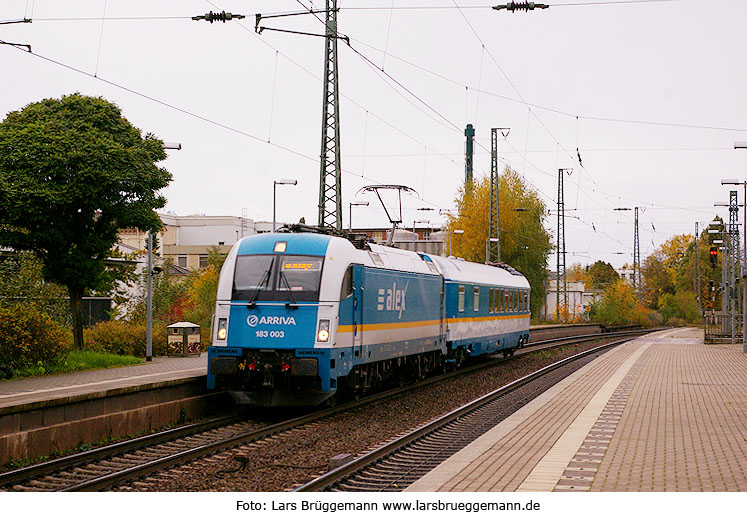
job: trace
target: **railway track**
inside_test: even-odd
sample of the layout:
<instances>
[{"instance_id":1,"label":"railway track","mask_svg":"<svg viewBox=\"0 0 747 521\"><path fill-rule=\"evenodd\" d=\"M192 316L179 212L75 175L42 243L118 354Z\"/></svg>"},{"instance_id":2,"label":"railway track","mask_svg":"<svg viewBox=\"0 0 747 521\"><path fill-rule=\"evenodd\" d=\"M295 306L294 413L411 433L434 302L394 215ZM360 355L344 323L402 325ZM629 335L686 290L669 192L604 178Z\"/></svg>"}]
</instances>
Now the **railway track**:
<instances>
[{"instance_id":1,"label":"railway track","mask_svg":"<svg viewBox=\"0 0 747 521\"><path fill-rule=\"evenodd\" d=\"M507 361L497 357L460 370L403 387L376 394L357 401L283 421L258 422L233 415L194 424L61 458L0 475L0 489L22 491L88 491L108 489L120 483L236 447L311 424L332 416L432 384ZM588 335L570 338L550 340L528 344L517 357L525 356L538 350L553 349L566 345L600 338L606 336L637 336L645 332L628 332Z\"/></svg>"},{"instance_id":2,"label":"railway track","mask_svg":"<svg viewBox=\"0 0 747 521\"><path fill-rule=\"evenodd\" d=\"M525 397L511 397L529 385L556 371L625 342L628 339L621 339L577 354L555 363L510 383L386 444L295 489L295 491L325 491L368 492L401 491L452 455L460 450L502 421L506 415L506 401L525 400Z\"/></svg>"}]
</instances>

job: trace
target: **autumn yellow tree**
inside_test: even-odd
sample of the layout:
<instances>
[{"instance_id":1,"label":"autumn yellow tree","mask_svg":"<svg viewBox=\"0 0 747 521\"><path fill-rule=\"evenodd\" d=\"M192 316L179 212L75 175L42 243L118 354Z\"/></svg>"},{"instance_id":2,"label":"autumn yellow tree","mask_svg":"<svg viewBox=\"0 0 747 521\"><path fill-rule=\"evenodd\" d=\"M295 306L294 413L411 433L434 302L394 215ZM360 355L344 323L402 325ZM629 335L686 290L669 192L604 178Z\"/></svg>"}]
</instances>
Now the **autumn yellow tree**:
<instances>
[{"instance_id":1,"label":"autumn yellow tree","mask_svg":"<svg viewBox=\"0 0 747 521\"><path fill-rule=\"evenodd\" d=\"M529 280L532 292L531 299L531 311L536 315L545 297L545 282L547 275L547 260L552 250L551 237L542 224L542 218L547 215L546 206L535 191L528 186L525 180L509 167L499 177L499 221L501 260L515 267ZM474 262L485 262L486 241L489 233L490 191L490 178L477 179L470 189L461 188L456 200L458 215L447 222L447 231L453 239L452 251L455 256ZM452 230L464 230L463 234L452 234Z\"/></svg>"},{"instance_id":2,"label":"autumn yellow tree","mask_svg":"<svg viewBox=\"0 0 747 521\"><path fill-rule=\"evenodd\" d=\"M647 324L647 315L643 306L639 303L634 290L626 281L621 279L607 287L600 301L593 303L591 307L591 317L593 321L608 325L620 325L643 324Z\"/></svg>"},{"instance_id":3,"label":"autumn yellow tree","mask_svg":"<svg viewBox=\"0 0 747 521\"><path fill-rule=\"evenodd\" d=\"M567 278L568 282L580 282L584 283L585 288L589 287L590 281L587 271L588 268L584 268L580 263L574 263L566 270Z\"/></svg>"}]
</instances>

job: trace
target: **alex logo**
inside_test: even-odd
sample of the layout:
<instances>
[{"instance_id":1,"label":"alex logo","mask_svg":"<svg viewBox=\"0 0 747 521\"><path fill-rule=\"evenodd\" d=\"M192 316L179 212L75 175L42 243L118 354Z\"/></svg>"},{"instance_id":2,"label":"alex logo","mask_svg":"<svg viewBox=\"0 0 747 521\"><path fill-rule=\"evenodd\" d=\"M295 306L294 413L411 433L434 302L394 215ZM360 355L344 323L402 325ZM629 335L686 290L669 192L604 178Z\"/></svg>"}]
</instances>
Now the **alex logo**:
<instances>
[{"instance_id":1,"label":"alex logo","mask_svg":"<svg viewBox=\"0 0 747 521\"><path fill-rule=\"evenodd\" d=\"M387 310L388 311L399 311L398 319L402 317L402 312L406 310L406 293L409 285L409 281L403 289L397 289L397 284L394 282L391 288L382 288L378 290L377 309L379 311Z\"/></svg>"},{"instance_id":2,"label":"alex logo","mask_svg":"<svg viewBox=\"0 0 747 521\"><path fill-rule=\"evenodd\" d=\"M296 322L294 317L263 316L259 317L255 315L250 315L247 319L247 324L251 327L255 327L258 325L287 325L296 326Z\"/></svg>"}]
</instances>

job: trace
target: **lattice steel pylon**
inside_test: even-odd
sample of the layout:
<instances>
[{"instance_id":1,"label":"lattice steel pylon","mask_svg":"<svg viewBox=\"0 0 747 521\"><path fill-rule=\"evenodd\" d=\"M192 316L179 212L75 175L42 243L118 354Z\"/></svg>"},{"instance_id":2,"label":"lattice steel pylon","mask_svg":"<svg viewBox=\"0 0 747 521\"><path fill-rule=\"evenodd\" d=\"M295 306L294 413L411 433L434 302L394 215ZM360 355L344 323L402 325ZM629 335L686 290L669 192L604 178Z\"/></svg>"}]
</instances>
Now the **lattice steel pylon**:
<instances>
[{"instance_id":1,"label":"lattice steel pylon","mask_svg":"<svg viewBox=\"0 0 747 521\"><path fill-rule=\"evenodd\" d=\"M320 181L318 226L330 227L342 231L341 169L340 152L340 127L337 45L337 0L327 0L326 4L325 43L325 66L323 96L322 132L320 163Z\"/></svg>"},{"instance_id":2,"label":"lattice steel pylon","mask_svg":"<svg viewBox=\"0 0 747 521\"><path fill-rule=\"evenodd\" d=\"M640 303L642 300L642 292L640 254L639 225L638 213L639 208L635 206L634 211L635 216L634 229L633 263L633 288Z\"/></svg>"},{"instance_id":3,"label":"lattice steel pylon","mask_svg":"<svg viewBox=\"0 0 747 521\"><path fill-rule=\"evenodd\" d=\"M729 212L728 245L727 251L728 259L728 317L729 329L731 333L732 343L735 343L738 326L736 319L738 304L738 297L736 289L736 275L739 262L739 241L738 214L738 206L737 191L730 191Z\"/></svg>"},{"instance_id":4,"label":"lattice steel pylon","mask_svg":"<svg viewBox=\"0 0 747 521\"><path fill-rule=\"evenodd\" d=\"M501 261L500 250L500 231L499 222L500 213L499 209L498 184L498 141L497 134L499 129L491 128L491 166L490 189L489 233L486 250L488 252L486 256L486 263Z\"/></svg>"},{"instance_id":5,"label":"lattice steel pylon","mask_svg":"<svg viewBox=\"0 0 747 521\"><path fill-rule=\"evenodd\" d=\"M557 243L557 267L556 290L556 312L559 319L563 316L563 312L567 318L568 312L567 284L566 263L566 252L564 222L564 190L563 175L568 169L558 169L558 192L557 211L558 217L557 232L558 236Z\"/></svg>"}]
</instances>

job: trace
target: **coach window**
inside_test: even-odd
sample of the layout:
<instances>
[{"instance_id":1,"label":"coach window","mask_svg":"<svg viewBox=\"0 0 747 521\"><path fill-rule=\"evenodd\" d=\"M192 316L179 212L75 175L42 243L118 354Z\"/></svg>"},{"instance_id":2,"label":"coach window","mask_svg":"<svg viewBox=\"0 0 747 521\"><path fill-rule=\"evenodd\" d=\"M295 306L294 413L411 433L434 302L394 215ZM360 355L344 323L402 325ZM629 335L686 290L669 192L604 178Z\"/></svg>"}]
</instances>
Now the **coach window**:
<instances>
[{"instance_id":1,"label":"coach window","mask_svg":"<svg viewBox=\"0 0 747 521\"><path fill-rule=\"evenodd\" d=\"M480 308L480 288L478 287L474 287L474 292L473 311L478 312Z\"/></svg>"},{"instance_id":2,"label":"coach window","mask_svg":"<svg viewBox=\"0 0 747 521\"><path fill-rule=\"evenodd\" d=\"M465 287L460 285L458 289L458 311L460 312L464 312L465 306Z\"/></svg>"},{"instance_id":3,"label":"coach window","mask_svg":"<svg viewBox=\"0 0 747 521\"><path fill-rule=\"evenodd\" d=\"M494 289L490 287L489 292L489 313L493 313L494 311Z\"/></svg>"},{"instance_id":4,"label":"coach window","mask_svg":"<svg viewBox=\"0 0 747 521\"><path fill-rule=\"evenodd\" d=\"M353 294L353 267L352 265L347 268L344 276L341 289L340 298L341 301L347 298Z\"/></svg>"}]
</instances>

